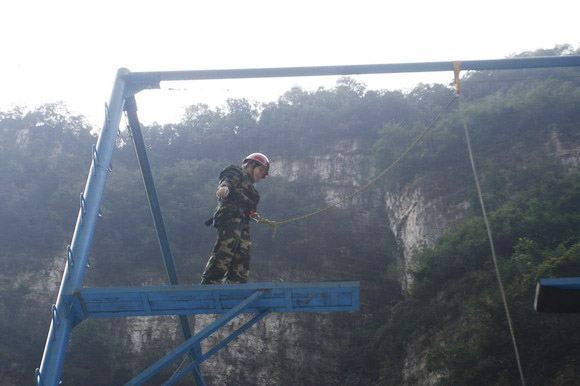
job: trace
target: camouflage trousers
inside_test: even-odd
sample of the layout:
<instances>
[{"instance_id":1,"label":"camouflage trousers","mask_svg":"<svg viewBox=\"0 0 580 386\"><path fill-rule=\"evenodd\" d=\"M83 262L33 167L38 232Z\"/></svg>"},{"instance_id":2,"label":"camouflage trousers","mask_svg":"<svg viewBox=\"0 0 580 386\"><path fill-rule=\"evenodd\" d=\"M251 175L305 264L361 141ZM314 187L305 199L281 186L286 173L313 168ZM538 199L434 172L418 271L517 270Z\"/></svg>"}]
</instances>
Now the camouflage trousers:
<instances>
[{"instance_id":1,"label":"camouflage trousers","mask_svg":"<svg viewBox=\"0 0 580 386\"><path fill-rule=\"evenodd\" d=\"M211 255L203 272L201 284L240 283L244 283L248 281L249 274L250 252L251 243L250 239L249 224L238 217L234 217L221 222L217 228L218 235Z\"/></svg>"}]
</instances>

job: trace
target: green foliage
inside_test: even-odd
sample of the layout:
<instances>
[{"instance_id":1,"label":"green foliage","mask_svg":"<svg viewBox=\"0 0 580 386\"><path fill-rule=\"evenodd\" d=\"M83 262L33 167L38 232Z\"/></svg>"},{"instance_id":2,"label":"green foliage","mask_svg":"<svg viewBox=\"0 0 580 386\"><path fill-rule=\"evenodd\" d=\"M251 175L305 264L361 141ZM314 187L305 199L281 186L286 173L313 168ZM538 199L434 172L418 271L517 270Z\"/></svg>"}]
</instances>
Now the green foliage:
<instances>
[{"instance_id":1,"label":"green foliage","mask_svg":"<svg viewBox=\"0 0 580 386\"><path fill-rule=\"evenodd\" d=\"M384 345L390 346L383 353L385 359L383 373L390 378L387 384L397 384L397 378L391 378L400 368L406 342L412 336L439 330L443 338L430 347L427 356L428 369L439 376L440 385L471 384L511 384L519 382L504 312L490 260L489 246L481 219L473 219L465 222L443 237L434 248L423 252L418 266L413 273L414 281L410 298L397 305L394 310L408 310L403 316L385 325ZM534 312L531 307L536 279L553 275L580 276L580 176L575 174L555 176L515 196L492 214L491 222L500 262L500 269L513 319L525 372L532 384L544 384L559 368L552 363L549 372L545 366L546 357L537 352L537 347L549 347L552 362L559 357L564 360L567 354L554 348L579 344L580 338L573 321L578 322L578 317L564 317L552 319ZM453 316L453 296L459 293L461 297L459 305L462 309L451 318L440 320L435 317L425 317L436 309ZM407 321L414 321L410 327Z\"/></svg>"}]
</instances>

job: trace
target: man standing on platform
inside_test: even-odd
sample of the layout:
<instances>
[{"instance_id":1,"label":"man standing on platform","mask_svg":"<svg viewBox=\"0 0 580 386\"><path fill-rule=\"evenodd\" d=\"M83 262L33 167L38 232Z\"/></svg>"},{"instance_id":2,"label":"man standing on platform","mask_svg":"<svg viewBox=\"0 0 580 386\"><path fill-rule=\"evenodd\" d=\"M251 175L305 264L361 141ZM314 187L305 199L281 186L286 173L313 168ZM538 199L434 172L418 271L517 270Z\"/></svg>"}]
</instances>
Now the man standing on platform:
<instances>
[{"instance_id":1,"label":"man standing on platform","mask_svg":"<svg viewBox=\"0 0 580 386\"><path fill-rule=\"evenodd\" d=\"M208 226L212 224L217 228L217 239L202 276L201 284L240 283L246 283L249 277L250 249L251 244L249 226L249 219L258 220L257 206L260 197L253 185L268 176L270 161L263 153L252 153L243 160L242 166L230 165L219 174L219 184L216 193L218 205L212 218L206 222Z\"/></svg>"}]
</instances>

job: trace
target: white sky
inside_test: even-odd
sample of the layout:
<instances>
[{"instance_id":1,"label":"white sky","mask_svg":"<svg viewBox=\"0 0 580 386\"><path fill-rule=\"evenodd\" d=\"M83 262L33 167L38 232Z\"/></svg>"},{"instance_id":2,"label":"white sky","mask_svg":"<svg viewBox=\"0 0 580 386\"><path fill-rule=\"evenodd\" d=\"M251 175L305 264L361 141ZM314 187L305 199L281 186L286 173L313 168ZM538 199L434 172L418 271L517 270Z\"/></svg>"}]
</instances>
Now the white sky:
<instances>
[{"instance_id":1,"label":"white sky","mask_svg":"<svg viewBox=\"0 0 580 386\"><path fill-rule=\"evenodd\" d=\"M0 111L19 105L32 108L40 104L63 101L74 114L83 114L96 128L102 124L104 104L109 98L117 68L126 67L133 71L179 70L390 63L503 58L511 54L568 43L580 47L580 29L578 25L580 0L527 1L505 0L458 1L442 0L433 1L403 0L396 1L338 0L329 1L223 0L156 1L6 0L0 3L0 32L3 54L0 60ZM318 86L333 87L337 77L203 81L183 83L162 83L162 90L142 91L137 97L142 122L179 122L185 106L201 102L214 106L222 104L226 98L239 97L262 101L276 100L283 92L296 84L313 91ZM392 74L354 77L372 88L409 89L418 82L451 82L452 74Z\"/></svg>"}]
</instances>

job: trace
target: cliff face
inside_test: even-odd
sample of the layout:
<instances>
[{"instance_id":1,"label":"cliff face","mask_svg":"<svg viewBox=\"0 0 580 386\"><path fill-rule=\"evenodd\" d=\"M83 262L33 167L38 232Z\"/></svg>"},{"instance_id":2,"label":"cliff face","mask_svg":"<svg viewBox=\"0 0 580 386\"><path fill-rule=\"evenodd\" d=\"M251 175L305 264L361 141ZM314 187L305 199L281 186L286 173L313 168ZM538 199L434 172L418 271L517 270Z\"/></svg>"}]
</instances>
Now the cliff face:
<instances>
[{"instance_id":1,"label":"cliff face","mask_svg":"<svg viewBox=\"0 0 580 386\"><path fill-rule=\"evenodd\" d=\"M445 197L426 198L422 190L429 188L416 183L411 186L405 186L396 191L388 191L385 195L385 206L387 210L389 226L401 251L400 262L401 274L400 278L402 287L405 291L413 281L409 271L413 268L415 254L424 248L433 246L439 237L448 229L451 224L464 216L470 204L466 201L451 202Z\"/></svg>"},{"instance_id":2,"label":"cliff face","mask_svg":"<svg viewBox=\"0 0 580 386\"><path fill-rule=\"evenodd\" d=\"M417 178L412 183L405 185L394 191L386 191L385 202L390 228L400 249L402 274L401 279L402 287L406 289L412 284L412 278L409 273L416 261L417 252L426 247L432 247L437 240L458 221L465 217L470 209L470 203L452 194L454 189L450 187L443 190L443 194L435 195L423 193L431 190L433 184ZM402 372L404 383L410 385L435 385L441 376L428 370L427 365L428 355L432 347L438 346L454 339L454 327L467 321L460 319L447 319L443 322L434 322L435 326L425 330L416 331L406 346ZM547 130L549 139L540 151L548 159L554 160L567 170L573 172L579 170L580 136L563 138L556 130ZM448 291L437 295L435 303L438 311L433 313L438 315L453 314L453 305L461 304L462 300L459 294ZM519 156L514 152L514 159Z\"/></svg>"}]
</instances>

